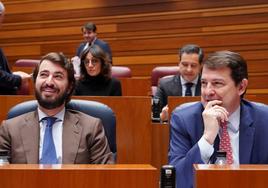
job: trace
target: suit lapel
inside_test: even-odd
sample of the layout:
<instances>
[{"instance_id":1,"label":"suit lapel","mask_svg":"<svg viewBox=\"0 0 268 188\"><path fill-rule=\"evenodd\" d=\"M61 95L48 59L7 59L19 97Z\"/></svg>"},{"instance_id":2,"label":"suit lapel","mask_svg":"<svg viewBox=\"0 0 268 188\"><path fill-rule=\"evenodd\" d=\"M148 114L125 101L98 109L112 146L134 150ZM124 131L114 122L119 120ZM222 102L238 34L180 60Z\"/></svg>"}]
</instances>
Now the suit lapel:
<instances>
[{"instance_id":1,"label":"suit lapel","mask_svg":"<svg viewBox=\"0 0 268 188\"><path fill-rule=\"evenodd\" d=\"M63 161L62 159L63 164L74 164L76 156L78 151L80 139L81 137L82 129L79 124L79 119L76 115L72 115L72 114L70 111L66 110L65 116L63 124L63 136L62 145L63 155L62 153Z\"/></svg>"},{"instance_id":2,"label":"suit lapel","mask_svg":"<svg viewBox=\"0 0 268 188\"><path fill-rule=\"evenodd\" d=\"M199 76L198 80L195 91L195 96L200 96L201 94L201 79L200 81L201 77Z\"/></svg>"},{"instance_id":3,"label":"suit lapel","mask_svg":"<svg viewBox=\"0 0 268 188\"><path fill-rule=\"evenodd\" d=\"M29 164L38 164L39 160L39 130L40 130L38 117L37 112L36 110L35 112L34 112L27 114L24 120L24 124L22 127L20 132L25 153L27 162Z\"/></svg>"},{"instance_id":4,"label":"suit lapel","mask_svg":"<svg viewBox=\"0 0 268 188\"><path fill-rule=\"evenodd\" d=\"M181 80L179 75L175 75L174 78L174 87L172 87L172 89L174 93L173 95L176 96L177 95L178 96L182 96L182 87Z\"/></svg>"},{"instance_id":5,"label":"suit lapel","mask_svg":"<svg viewBox=\"0 0 268 188\"><path fill-rule=\"evenodd\" d=\"M252 151L254 135L255 131L255 127L252 126L253 122L252 116L251 115L250 110L248 106L243 104L243 102L242 100L241 107L240 123L239 138L239 154L240 164L248 164L250 163L251 151Z\"/></svg>"}]
</instances>

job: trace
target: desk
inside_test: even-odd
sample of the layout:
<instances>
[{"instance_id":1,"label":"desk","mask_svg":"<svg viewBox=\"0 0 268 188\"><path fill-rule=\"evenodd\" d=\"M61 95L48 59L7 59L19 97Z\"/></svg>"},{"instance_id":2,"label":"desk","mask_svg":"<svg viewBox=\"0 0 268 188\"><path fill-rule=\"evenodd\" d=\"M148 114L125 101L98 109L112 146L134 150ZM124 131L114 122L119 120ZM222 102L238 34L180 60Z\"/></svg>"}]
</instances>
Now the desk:
<instances>
[{"instance_id":1,"label":"desk","mask_svg":"<svg viewBox=\"0 0 268 188\"><path fill-rule=\"evenodd\" d=\"M150 96L151 94L151 78L148 77L144 78L135 77L131 78L119 78L120 82L121 80L122 91L122 95L125 96Z\"/></svg>"},{"instance_id":2,"label":"desk","mask_svg":"<svg viewBox=\"0 0 268 188\"><path fill-rule=\"evenodd\" d=\"M194 164L195 178L195 187L198 188L227 188L225 187L232 188L260 188L267 187L268 183L268 165L232 165L220 166L214 165Z\"/></svg>"},{"instance_id":3,"label":"desk","mask_svg":"<svg viewBox=\"0 0 268 188\"><path fill-rule=\"evenodd\" d=\"M43 166L45 165L8 165L0 166L0 184L2 188L73 188L126 188L158 188L158 183L156 173L158 170L150 165L142 164L138 164L134 165L51 165Z\"/></svg>"}]
</instances>

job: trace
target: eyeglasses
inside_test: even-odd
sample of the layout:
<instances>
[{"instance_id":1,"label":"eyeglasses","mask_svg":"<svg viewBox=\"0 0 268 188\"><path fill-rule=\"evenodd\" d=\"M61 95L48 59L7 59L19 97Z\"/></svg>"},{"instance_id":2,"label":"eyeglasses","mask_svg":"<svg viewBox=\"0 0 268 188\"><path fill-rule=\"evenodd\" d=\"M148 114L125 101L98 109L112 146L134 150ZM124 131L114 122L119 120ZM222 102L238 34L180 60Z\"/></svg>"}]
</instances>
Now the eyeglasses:
<instances>
[{"instance_id":1,"label":"eyeglasses","mask_svg":"<svg viewBox=\"0 0 268 188\"><path fill-rule=\"evenodd\" d=\"M88 66L89 66L90 62L92 65L92 66L96 66L100 61L98 59L94 59L88 60L90 59L85 59L84 62L85 65Z\"/></svg>"}]
</instances>

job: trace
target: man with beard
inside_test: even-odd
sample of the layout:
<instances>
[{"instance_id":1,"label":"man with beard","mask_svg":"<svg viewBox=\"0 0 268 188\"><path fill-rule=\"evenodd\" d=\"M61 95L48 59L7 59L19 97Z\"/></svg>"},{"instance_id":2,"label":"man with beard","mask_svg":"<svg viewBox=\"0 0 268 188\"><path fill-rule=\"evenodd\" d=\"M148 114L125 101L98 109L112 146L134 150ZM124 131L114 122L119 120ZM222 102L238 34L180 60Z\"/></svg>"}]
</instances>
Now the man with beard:
<instances>
[{"instance_id":1,"label":"man with beard","mask_svg":"<svg viewBox=\"0 0 268 188\"><path fill-rule=\"evenodd\" d=\"M35 69L33 73L33 78L35 86L35 95L38 102L38 107L35 111L27 113L17 117L4 121L0 127L0 151L7 151L11 153L10 163L47 164L95 164L114 163L113 159L101 121L98 119L77 111L66 109L65 106L69 102L75 86L75 82L73 65L68 61L62 53L49 53L41 59L40 63Z\"/></svg>"}]
</instances>

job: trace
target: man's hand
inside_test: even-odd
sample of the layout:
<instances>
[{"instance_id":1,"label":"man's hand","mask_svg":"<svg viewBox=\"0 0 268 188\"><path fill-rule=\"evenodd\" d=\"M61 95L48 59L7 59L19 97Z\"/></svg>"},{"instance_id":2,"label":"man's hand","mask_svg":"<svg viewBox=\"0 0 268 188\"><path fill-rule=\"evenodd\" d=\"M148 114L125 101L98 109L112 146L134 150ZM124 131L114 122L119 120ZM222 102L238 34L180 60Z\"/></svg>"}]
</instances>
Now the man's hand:
<instances>
[{"instance_id":1,"label":"man's hand","mask_svg":"<svg viewBox=\"0 0 268 188\"><path fill-rule=\"evenodd\" d=\"M16 71L18 72L13 72L14 75L17 75L21 77L22 78L22 82L26 81L30 79L31 79L31 75L27 73L20 71Z\"/></svg>"},{"instance_id":2,"label":"man's hand","mask_svg":"<svg viewBox=\"0 0 268 188\"><path fill-rule=\"evenodd\" d=\"M164 106L160 114L160 119L163 121L167 121L169 116L169 108L167 104L165 107Z\"/></svg>"},{"instance_id":3,"label":"man's hand","mask_svg":"<svg viewBox=\"0 0 268 188\"><path fill-rule=\"evenodd\" d=\"M211 144L213 144L216 137L219 131L220 123L223 122L228 121L228 118L229 114L225 108L219 105L223 104L221 103L223 102L218 100L215 100L208 102L202 114L204 123L204 138Z\"/></svg>"}]
</instances>

